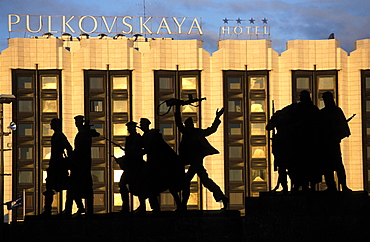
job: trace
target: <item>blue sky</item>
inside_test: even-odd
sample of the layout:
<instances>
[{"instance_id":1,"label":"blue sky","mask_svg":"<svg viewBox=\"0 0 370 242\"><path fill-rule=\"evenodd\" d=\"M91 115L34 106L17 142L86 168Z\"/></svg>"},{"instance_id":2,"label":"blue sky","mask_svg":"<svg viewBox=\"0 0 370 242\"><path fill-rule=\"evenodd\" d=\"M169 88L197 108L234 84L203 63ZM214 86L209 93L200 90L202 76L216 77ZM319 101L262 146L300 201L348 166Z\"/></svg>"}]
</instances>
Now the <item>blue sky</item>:
<instances>
[{"instance_id":1,"label":"blue sky","mask_svg":"<svg viewBox=\"0 0 370 242\"><path fill-rule=\"evenodd\" d=\"M331 33L335 33L335 38L340 41L342 48L349 53L354 50L355 40L370 38L370 0L261 0L246 0L242 1L226 0L146 0L146 16L161 17L202 17L202 23L204 48L211 53L217 50L217 42L219 38L219 28L224 25L223 19L241 19L248 20L252 18L258 20L266 18L270 29L270 37L273 49L281 53L285 50L286 42L290 40L301 39L311 40L316 39L327 39ZM129 16L136 17L143 16L143 0L19 0L0 0L0 52L7 47L7 38L12 37L27 37L27 33L8 33L8 14L29 15L52 15L83 16L87 15L96 16ZM250 26L249 21L244 21L241 25ZM229 26L237 26L236 22L229 22ZM181 35L176 38L182 39Z\"/></svg>"}]
</instances>

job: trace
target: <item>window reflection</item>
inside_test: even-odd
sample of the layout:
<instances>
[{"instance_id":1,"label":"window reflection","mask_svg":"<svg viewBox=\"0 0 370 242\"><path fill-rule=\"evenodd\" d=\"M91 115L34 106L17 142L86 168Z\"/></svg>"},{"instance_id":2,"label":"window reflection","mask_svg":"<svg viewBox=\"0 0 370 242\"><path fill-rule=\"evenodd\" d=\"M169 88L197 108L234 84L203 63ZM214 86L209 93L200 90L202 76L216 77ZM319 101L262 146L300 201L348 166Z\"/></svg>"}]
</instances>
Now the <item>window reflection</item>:
<instances>
[{"instance_id":1,"label":"window reflection","mask_svg":"<svg viewBox=\"0 0 370 242\"><path fill-rule=\"evenodd\" d=\"M244 197L243 193L241 193L231 192L230 195L230 204L233 205L243 205Z\"/></svg>"},{"instance_id":2,"label":"window reflection","mask_svg":"<svg viewBox=\"0 0 370 242\"><path fill-rule=\"evenodd\" d=\"M252 170L252 181L255 182L261 181L265 181L266 178L265 177L266 173L265 170Z\"/></svg>"},{"instance_id":3,"label":"window reflection","mask_svg":"<svg viewBox=\"0 0 370 242\"><path fill-rule=\"evenodd\" d=\"M104 89L104 84L103 86L104 81L103 77L90 77L89 79L90 89Z\"/></svg>"},{"instance_id":4,"label":"window reflection","mask_svg":"<svg viewBox=\"0 0 370 242\"><path fill-rule=\"evenodd\" d=\"M186 106L182 106L182 112L189 113L195 113L196 111L196 107L189 105L184 105Z\"/></svg>"},{"instance_id":5,"label":"window reflection","mask_svg":"<svg viewBox=\"0 0 370 242\"><path fill-rule=\"evenodd\" d=\"M32 136L33 126L32 124L19 124L18 127L18 132L19 136Z\"/></svg>"},{"instance_id":6,"label":"window reflection","mask_svg":"<svg viewBox=\"0 0 370 242\"><path fill-rule=\"evenodd\" d=\"M319 85L319 89L334 89L334 77L332 76L328 76L324 77L320 76L318 78Z\"/></svg>"},{"instance_id":7,"label":"window reflection","mask_svg":"<svg viewBox=\"0 0 370 242\"><path fill-rule=\"evenodd\" d=\"M161 204L166 205L172 205L174 204L174 200L172 195L169 193L162 193L161 192L160 197Z\"/></svg>"},{"instance_id":8,"label":"window reflection","mask_svg":"<svg viewBox=\"0 0 370 242\"><path fill-rule=\"evenodd\" d=\"M33 110L33 101L31 100L19 100L18 103L18 108L19 112L32 112Z\"/></svg>"},{"instance_id":9,"label":"window reflection","mask_svg":"<svg viewBox=\"0 0 370 242\"><path fill-rule=\"evenodd\" d=\"M308 90L310 89L310 78L308 77L298 77L296 80L297 89L301 89Z\"/></svg>"},{"instance_id":10,"label":"window reflection","mask_svg":"<svg viewBox=\"0 0 370 242\"><path fill-rule=\"evenodd\" d=\"M239 182L243 181L242 176L242 170L240 169L236 170L229 170L229 181L231 182L235 181L233 182Z\"/></svg>"},{"instance_id":11,"label":"window reflection","mask_svg":"<svg viewBox=\"0 0 370 242\"><path fill-rule=\"evenodd\" d=\"M51 155L51 147L43 147L42 156L43 154L43 159L45 160L49 160Z\"/></svg>"},{"instance_id":12,"label":"window reflection","mask_svg":"<svg viewBox=\"0 0 370 242\"><path fill-rule=\"evenodd\" d=\"M264 112L264 102L263 100L260 100L256 101L251 101L251 112Z\"/></svg>"},{"instance_id":13,"label":"window reflection","mask_svg":"<svg viewBox=\"0 0 370 242\"><path fill-rule=\"evenodd\" d=\"M91 170L92 179L94 183L104 183L104 170Z\"/></svg>"},{"instance_id":14,"label":"window reflection","mask_svg":"<svg viewBox=\"0 0 370 242\"><path fill-rule=\"evenodd\" d=\"M160 77L159 80L159 89L173 89L172 82L173 84L172 77Z\"/></svg>"},{"instance_id":15,"label":"window reflection","mask_svg":"<svg viewBox=\"0 0 370 242\"><path fill-rule=\"evenodd\" d=\"M122 89L120 90L125 90L127 89L128 77L129 76L113 76L112 79L113 77L112 83L113 81L113 89L117 90Z\"/></svg>"},{"instance_id":16,"label":"window reflection","mask_svg":"<svg viewBox=\"0 0 370 242\"><path fill-rule=\"evenodd\" d=\"M228 111L231 112L241 112L241 101L237 100L232 100L234 101L228 101Z\"/></svg>"},{"instance_id":17,"label":"window reflection","mask_svg":"<svg viewBox=\"0 0 370 242\"><path fill-rule=\"evenodd\" d=\"M102 135L104 135L104 124L100 123L96 124L95 125L94 123L93 128Z\"/></svg>"},{"instance_id":18,"label":"window reflection","mask_svg":"<svg viewBox=\"0 0 370 242\"><path fill-rule=\"evenodd\" d=\"M263 123L251 123L251 135L265 135L265 124Z\"/></svg>"},{"instance_id":19,"label":"window reflection","mask_svg":"<svg viewBox=\"0 0 370 242\"><path fill-rule=\"evenodd\" d=\"M114 193L114 206L122 206L122 198L120 193Z\"/></svg>"},{"instance_id":20,"label":"window reflection","mask_svg":"<svg viewBox=\"0 0 370 242\"><path fill-rule=\"evenodd\" d=\"M252 158L264 158L266 157L265 152L265 147L261 146L257 147L252 147Z\"/></svg>"},{"instance_id":21,"label":"window reflection","mask_svg":"<svg viewBox=\"0 0 370 242\"><path fill-rule=\"evenodd\" d=\"M127 112L128 107L127 106L128 103L127 100L114 100L113 103L113 112L118 113L123 113Z\"/></svg>"},{"instance_id":22,"label":"window reflection","mask_svg":"<svg viewBox=\"0 0 370 242\"><path fill-rule=\"evenodd\" d=\"M32 76L22 76L18 77L18 88L21 89L32 89Z\"/></svg>"},{"instance_id":23,"label":"window reflection","mask_svg":"<svg viewBox=\"0 0 370 242\"><path fill-rule=\"evenodd\" d=\"M194 75L194 77L183 77L181 78L182 88L184 90L196 90L197 86L197 79Z\"/></svg>"},{"instance_id":24,"label":"window reflection","mask_svg":"<svg viewBox=\"0 0 370 242\"><path fill-rule=\"evenodd\" d=\"M229 124L229 135L241 135L242 133L241 128L241 124L238 124L233 123Z\"/></svg>"},{"instance_id":25,"label":"window reflection","mask_svg":"<svg viewBox=\"0 0 370 242\"><path fill-rule=\"evenodd\" d=\"M262 89L266 88L264 86L264 81L265 77L250 77L250 88L253 89Z\"/></svg>"},{"instance_id":26,"label":"window reflection","mask_svg":"<svg viewBox=\"0 0 370 242\"><path fill-rule=\"evenodd\" d=\"M43 136L52 136L54 132L53 131L51 128L50 124L48 122L47 124L43 123L42 126L42 132Z\"/></svg>"},{"instance_id":27,"label":"window reflection","mask_svg":"<svg viewBox=\"0 0 370 242\"><path fill-rule=\"evenodd\" d=\"M31 147L20 147L19 150L19 159L24 160L32 160L33 156L33 148Z\"/></svg>"},{"instance_id":28,"label":"window reflection","mask_svg":"<svg viewBox=\"0 0 370 242\"><path fill-rule=\"evenodd\" d=\"M33 176L33 172L31 171L19 171L18 183L19 182L21 184L32 184Z\"/></svg>"},{"instance_id":29,"label":"window reflection","mask_svg":"<svg viewBox=\"0 0 370 242\"><path fill-rule=\"evenodd\" d=\"M101 151L103 151L103 147L96 146L92 146L94 147L91 147L91 158L94 159L101 159L102 157L103 152Z\"/></svg>"},{"instance_id":30,"label":"window reflection","mask_svg":"<svg viewBox=\"0 0 370 242\"><path fill-rule=\"evenodd\" d=\"M118 183L119 182L120 182L121 177L123 173L123 170L114 170L114 182Z\"/></svg>"},{"instance_id":31,"label":"window reflection","mask_svg":"<svg viewBox=\"0 0 370 242\"><path fill-rule=\"evenodd\" d=\"M161 124L159 125L160 131L163 135L173 135L173 125L171 124Z\"/></svg>"},{"instance_id":32,"label":"window reflection","mask_svg":"<svg viewBox=\"0 0 370 242\"><path fill-rule=\"evenodd\" d=\"M90 102L91 106L91 112L103 112L103 101L99 100L94 100Z\"/></svg>"},{"instance_id":33,"label":"window reflection","mask_svg":"<svg viewBox=\"0 0 370 242\"><path fill-rule=\"evenodd\" d=\"M240 90L241 88L241 78L239 77L230 77L226 80L228 80L228 89L233 90Z\"/></svg>"},{"instance_id":34,"label":"window reflection","mask_svg":"<svg viewBox=\"0 0 370 242\"><path fill-rule=\"evenodd\" d=\"M229 158L242 158L242 146L230 146L229 149Z\"/></svg>"},{"instance_id":35,"label":"window reflection","mask_svg":"<svg viewBox=\"0 0 370 242\"><path fill-rule=\"evenodd\" d=\"M114 134L112 135L119 136L127 135L127 128L125 124L120 124L116 123L114 124L113 125L113 130Z\"/></svg>"},{"instance_id":36,"label":"window reflection","mask_svg":"<svg viewBox=\"0 0 370 242\"><path fill-rule=\"evenodd\" d=\"M57 89L57 76L41 76L42 89Z\"/></svg>"},{"instance_id":37,"label":"window reflection","mask_svg":"<svg viewBox=\"0 0 370 242\"><path fill-rule=\"evenodd\" d=\"M42 108L43 112L52 113L56 113L57 111L57 100L43 100L42 104Z\"/></svg>"},{"instance_id":38,"label":"window reflection","mask_svg":"<svg viewBox=\"0 0 370 242\"><path fill-rule=\"evenodd\" d=\"M94 193L94 205L97 206L105 206L105 198L104 193Z\"/></svg>"}]
</instances>

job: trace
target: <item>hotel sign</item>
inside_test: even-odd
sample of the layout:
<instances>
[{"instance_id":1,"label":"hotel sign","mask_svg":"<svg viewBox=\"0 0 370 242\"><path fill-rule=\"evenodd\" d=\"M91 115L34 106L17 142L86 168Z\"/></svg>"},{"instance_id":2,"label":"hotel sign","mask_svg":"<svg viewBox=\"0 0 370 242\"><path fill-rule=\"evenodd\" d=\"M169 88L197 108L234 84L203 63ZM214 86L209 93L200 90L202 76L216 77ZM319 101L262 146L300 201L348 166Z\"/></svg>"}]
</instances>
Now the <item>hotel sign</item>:
<instances>
[{"instance_id":1,"label":"hotel sign","mask_svg":"<svg viewBox=\"0 0 370 242\"><path fill-rule=\"evenodd\" d=\"M143 17L121 16L92 16L88 15L84 16L64 16L36 15L22 15L10 14L8 17L8 31L11 32L48 33L84 33L91 34L89 33L138 34L188 34L186 35L195 34L202 35L203 33L201 26L201 17Z\"/></svg>"}]
</instances>

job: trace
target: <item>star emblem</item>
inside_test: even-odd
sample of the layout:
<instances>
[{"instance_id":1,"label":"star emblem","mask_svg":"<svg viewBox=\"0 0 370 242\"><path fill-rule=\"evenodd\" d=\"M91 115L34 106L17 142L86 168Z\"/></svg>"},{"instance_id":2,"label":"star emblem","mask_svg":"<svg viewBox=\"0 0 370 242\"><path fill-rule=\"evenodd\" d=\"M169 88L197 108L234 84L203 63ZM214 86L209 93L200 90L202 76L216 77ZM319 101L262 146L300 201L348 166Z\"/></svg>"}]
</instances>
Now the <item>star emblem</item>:
<instances>
[{"instance_id":1,"label":"star emblem","mask_svg":"<svg viewBox=\"0 0 370 242\"><path fill-rule=\"evenodd\" d=\"M255 20L252 18L249 20L251 24L254 24Z\"/></svg>"},{"instance_id":2,"label":"star emblem","mask_svg":"<svg viewBox=\"0 0 370 242\"><path fill-rule=\"evenodd\" d=\"M261 20L264 24L267 24L268 19L265 18Z\"/></svg>"},{"instance_id":3,"label":"star emblem","mask_svg":"<svg viewBox=\"0 0 370 242\"><path fill-rule=\"evenodd\" d=\"M236 22L239 24L241 24L242 19L238 18L237 20L236 18Z\"/></svg>"},{"instance_id":4,"label":"star emblem","mask_svg":"<svg viewBox=\"0 0 370 242\"><path fill-rule=\"evenodd\" d=\"M229 19L226 18L222 20L225 22L223 23L228 24Z\"/></svg>"}]
</instances>

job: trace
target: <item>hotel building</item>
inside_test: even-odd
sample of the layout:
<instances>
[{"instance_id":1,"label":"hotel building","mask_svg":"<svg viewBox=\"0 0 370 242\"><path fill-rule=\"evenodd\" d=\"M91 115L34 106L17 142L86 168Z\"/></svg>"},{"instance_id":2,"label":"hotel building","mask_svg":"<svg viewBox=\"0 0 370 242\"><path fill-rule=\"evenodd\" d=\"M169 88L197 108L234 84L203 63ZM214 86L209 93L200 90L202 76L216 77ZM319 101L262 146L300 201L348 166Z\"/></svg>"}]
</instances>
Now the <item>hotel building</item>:
<instances>
[{"instance_id":1,"label":"hotel building","mask_svg":"<svg viewBox=\"0 0 370 242\"><path fill-rule=\"evenodd\" d=\"M76 38L66 33L58 37L48 34L38 37L9 39L9 46L0 54L0 87L3 93L16 95L16 100L11 104L4 104L4 123L16 122L18 128L8 136L4 136L4 146L12 151L3 151L5 164L5 182L4 201L9 201L25 193L26 216L42 213L46 173L50 155L50 139L53 132L49 126L51 118L61 118L63 122L63 131L72 145L77 131L74 124L74 115L84 115L102 136L93 139L92 154L92 167L95 213L117 212L122 208L118 185L122 171L111 156L122 156L122 150L105 139L124 146L127 131L125 124L131 120L138 122L144 116L152 121L151 127L159 129L166 141L174 150L178 150L180 135L175 125L173 111L161 103L170 98L187 99L189 94L196 98L207 98L197 107L184 105L183 118L192 117L200 128L208 127L212 124L217 108L225 107L222 123L216 133L208 137L209 142L219 150L220 154L209 156L203 162L210 176L225 192L230 199L230 209L245 211L245 197L254 196L275 186L277 175L274 171L269 136L264 127L272 113L272 101L276 111L296 101L301 90L310 90L314 104L322 108L321 94L326 91L332 91L338 104L347 117L356 114L349 124L352 135L342 141L342 155L347 174L348 186L354 190L368 190L370 163L370 93L370 39L358 40L354 51L349 54L340 48L340 42L334 39L320 40L295 40L287 42L287 50L280 54L273 50L269 40L219 40L219 49L211 55L202 48L202 41L192 40L155 39L138 36L131 38L120 35L109 37L102 35L95 37L84 34ZM222 207L195 177L192 182L189 209L215 210ZM160 195L162 210L172 210L176 207L170 194L165 192ZM56 198L53 205L53 214L63 210L65 195ZM22 207L13 210L13 219L22 219ZM137 205L133 202L132 209Z\"/></svg>"}]
</instances>

